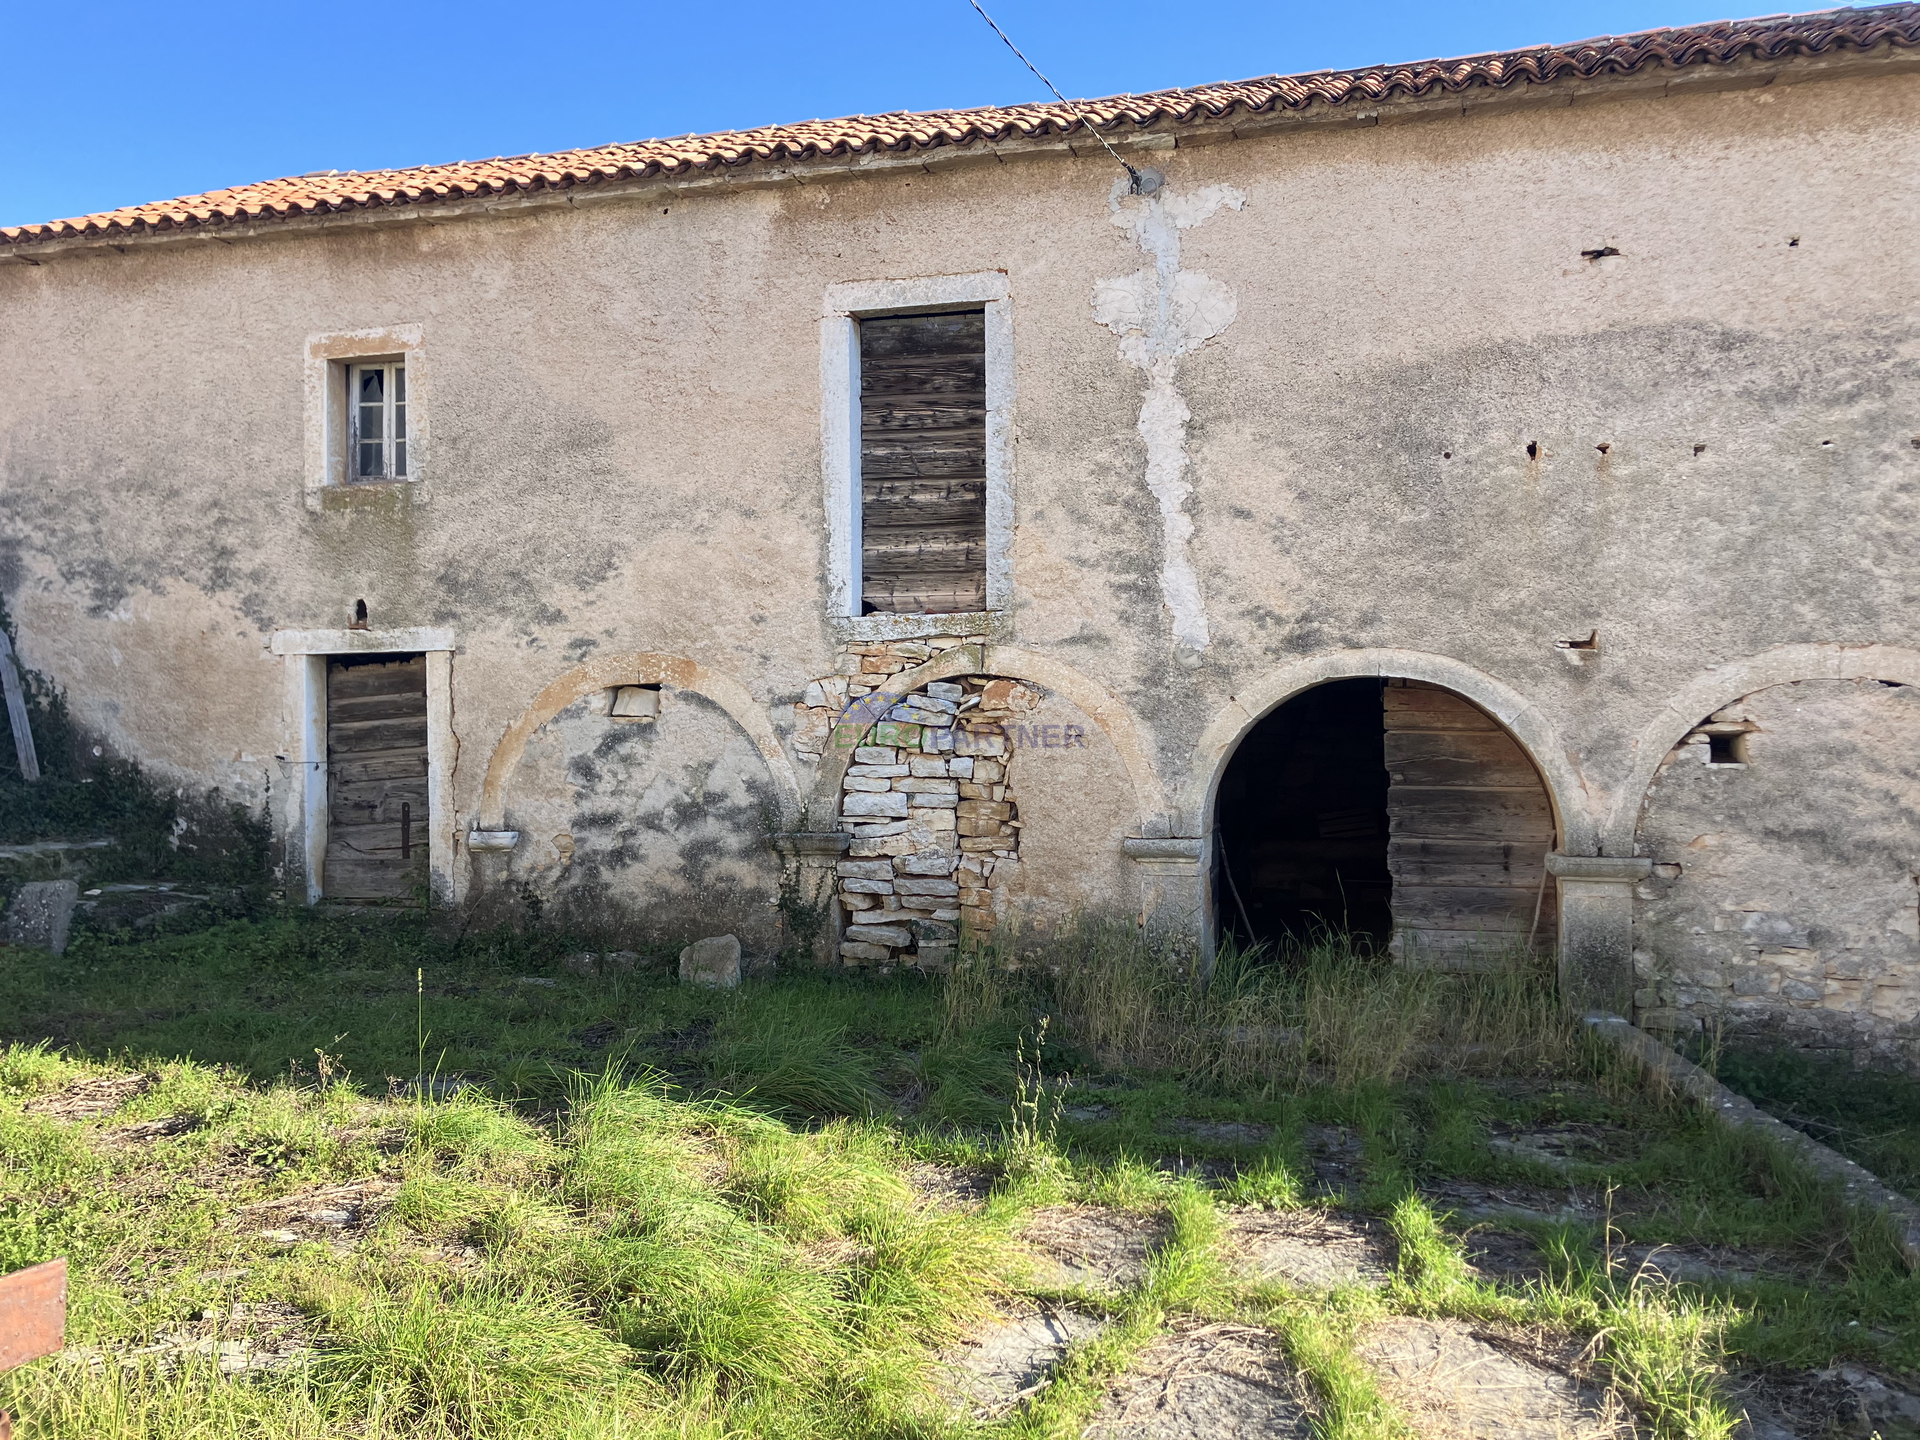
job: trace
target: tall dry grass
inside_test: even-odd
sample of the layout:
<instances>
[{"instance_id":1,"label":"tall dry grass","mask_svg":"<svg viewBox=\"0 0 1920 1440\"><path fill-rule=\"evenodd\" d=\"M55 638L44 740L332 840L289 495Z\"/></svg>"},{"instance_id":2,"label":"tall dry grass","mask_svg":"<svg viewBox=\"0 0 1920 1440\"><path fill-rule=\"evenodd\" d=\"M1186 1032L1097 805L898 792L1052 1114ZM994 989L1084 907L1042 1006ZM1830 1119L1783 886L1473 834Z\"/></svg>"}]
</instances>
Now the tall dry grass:
<instances>
[{"instance_id":1,"label":"tall dry grass","mask_svg":"<svg viewBox=\"0 0 1920 1440\"><path fill-rule=\"evenodd\" d=\"M1475 968L1464 973L1403 966L1338 932L1326 933L1278 952L1227 947L1207 974L1189 945L1157 938L1125 917L1081 916L1042 945L1024 949L1020 971L1026 982L1041 989L1067 1036L1108 1066L1178 1071L1243 1091L1272 1094L1315 1081L1344 1087L1417 1075L1559 1073L1581 1062L1589 1042L1557 1002L1552 979L1534 956L1492 949L1469 957ZM957 969L948 989L955 1021L974 1019L1009 991L1009 944L1004 940L982 948Z\"/></svg>"}]
</instances>

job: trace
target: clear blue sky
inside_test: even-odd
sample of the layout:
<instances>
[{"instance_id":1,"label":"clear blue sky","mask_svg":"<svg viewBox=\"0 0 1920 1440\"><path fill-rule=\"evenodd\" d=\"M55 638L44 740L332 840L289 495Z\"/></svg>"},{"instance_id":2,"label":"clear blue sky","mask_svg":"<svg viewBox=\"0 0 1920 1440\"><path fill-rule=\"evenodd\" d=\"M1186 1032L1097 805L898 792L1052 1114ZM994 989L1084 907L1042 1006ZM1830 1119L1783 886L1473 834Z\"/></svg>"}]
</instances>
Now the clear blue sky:
<instances>
[{"instance_id":1,"label":"clear blue sky","mask_svg":"<svg viewBox=\"0 0 1920 1440\"><path fill-rule=\"evenodd\" d=\"M664 5L645 0L362 0L328 5L301 0L94 0L82 5L0 0L8 117L0 132L0 225L42 221L316 169L369 169L566 148L815 117L1031 101L1045 94L962 0L844 0L823 5L752 0ZM1770 11L1772 4L1728 9L1729 0L1587 0L1531 4L1505 0L1374 0L1374 4L1150 3L1140 0L983 0L987 8L1068 95L1092 96L1270 74L1456 55Z\"/></svg>"}]
</instances>

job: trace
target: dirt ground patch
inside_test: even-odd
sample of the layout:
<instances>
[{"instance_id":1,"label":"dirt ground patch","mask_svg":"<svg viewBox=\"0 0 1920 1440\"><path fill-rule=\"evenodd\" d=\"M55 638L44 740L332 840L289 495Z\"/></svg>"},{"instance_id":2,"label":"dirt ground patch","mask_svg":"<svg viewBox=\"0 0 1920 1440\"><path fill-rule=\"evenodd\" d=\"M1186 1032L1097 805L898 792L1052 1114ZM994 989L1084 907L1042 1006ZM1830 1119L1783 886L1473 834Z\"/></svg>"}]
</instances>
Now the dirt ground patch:
<instances>
[{"instance_id":1,"label":"dirt ground patch","mask_svg":"<svg viewBox=\"0 0 1920 1440\"><path fill-rule=\"evenodd\" d=\"M236 1224L276 1243L289 1244L304 1240L322 1240L340 1248L352 1248L388 1205L399 1186L397 1181L375 1177L239 1207L235 1213Z\"/></svg>"},{"instance_id":2,"label":"dirt ground patch","mask_svg":"<svg viewBox=\"0 0 1920 1440\"><path fill-rule=\"evenodd\" d=\"M943 1165L928 1162L912 1165L906 1173L907 1182L917 1196L928 1203L941 1208L968 1209L984 1204L991 1194L995 1178L992 1172L981 1168Z\"/></svg>"},{"instance_id":3,"label":"dirt ground patch","mask_svg":"<svg viewBox=\"0 0 1920 1440\"><path fill-rule=\"evenodd\" d=\"M1166 1222L1158 1217L1143 1217L1098 1207L1062 1206L1033 1211L1019 1237L1042 1258L1039 1282L1063 1288L1082 1286L1109 1288L1136 1284L1144 1277L1151 1247L1166 1235Z\"/></svg>"},{"instance_id":4,"label":"dirt ground patch","mask_svg":"<svg viewBox=\"0 0 1920 1440\"><path fill-rule=\"evenodd\" d=\"M1312 1125L1305 1128L1303 1140L1309 1166L1321 1191L1338 1199L1356 1193L1363 1180L1364 1145L1359 1133L1345 1126L1327 1125Z\"/></svg>"},{"instance_id":5,"label":"dirt ground patch","mask_svg":"<svg viewBox=\"0 0 1920 1440\"><path fill-rule=\"evenodd\" d=\"M30 1100L22 1108L24 1113L67 1121L96 1118L116 1111L128 1101L152 1089L158 1079L157 1075L141 1074L103 1077L75 1082L59 1091Z\"/></svg>"},{"instance_id":6,"label":"dirt ground patch","mask_svg":"<svg viewBox=\"0 0 1920 1440\"><path fill-rule=\"evenodd\" d=\"M1732 1377L1727 1386L1734 1409L1745 1416L1738 1433L1742 1440L1795 1440L1816 1435L1824 1440L1912 1440L1920 1435L1920 1395L1861 1366L1843 1365L1816 1372L1749 1372Z\"/></svg>"},{"instance_id":7,"label":"dirt ground patch","mask_svg":"<svg viewBox=\"0 0 1920 1440\"><path fill-rule=\"evenodd\" d=\"M1227 1212L1227 1248L1232 1266L1248 1279L1277 1280L1302 1288L1331 1289L1347 1284L1382 1285L1391 1277L1392 1243L1387 1228L1375 1222L1320 1209L1290 1211L1238 1210Z\"/></svg>"},{"instance_id":8,"label":"dirt ground patch","mask_svg":"<svg viewBox=\"0 0 1920 1440\"><path fill-rule=\"evenodd\" d=\"M1069 1345L1099 1334L1105 1323L1095 1317L1072 1309L1051 1308L1027 1315L1005 1318L977 1332L974 1336L942 1353L937 1392L946 1409L978 1419L990 1419L1006 1412L1018 1401L1043 1389Z\"/></svg>"},{"instance_id":9,"label":"dirt ground patch","mask_svg":"<svg viewBox=\"0 0 1920 1440\"><path fill-rule=\"evenodd\" d=\"M1406 1412L1422 1440L1596 1440L1600 1437L1629 1437L1636 1433L1623 1407L1601 1390L1493 1341L1501 1339L1458 1321L1432 1321L1402 1317L1383 1321L1365 1333L1355 1353L1377 1373L1383 1392Z\"/></svg>"},{"instance_id":10,"label":"dirt ground patch","mask_svg":"<svg viewBox=\"0 0 1920 1440\"><path fill-rule=\"evenodd\" d=\"M1270 1334L1224 1323L1170 1334L1149 1344L1116 1380L1084 1434L1087 1440L1264 1440L1268 1437L1308 1437L1311 1433L1307 1391L1276 1350Z\"/></svg>"},{"instance_id":11,"label":"dirt ground patch","mask_svg":"<svg viewBox=\"0 0 1920 1440\"><path fill-rule=\"evenodd\" d=\"M284 1370L303 1362L313 1349L304 1314L284 1301L234 1305L224 1310L203 1310L193 1320L159 1330L150 1342L110 1346L78 1346L62 1352L62 1363L85 1365L97 1369L116 1363L128 1370L151 1366L166 1374L187 1360L213 1360L221 1373L230 1375Z\"/></svg>"}]
</instances>

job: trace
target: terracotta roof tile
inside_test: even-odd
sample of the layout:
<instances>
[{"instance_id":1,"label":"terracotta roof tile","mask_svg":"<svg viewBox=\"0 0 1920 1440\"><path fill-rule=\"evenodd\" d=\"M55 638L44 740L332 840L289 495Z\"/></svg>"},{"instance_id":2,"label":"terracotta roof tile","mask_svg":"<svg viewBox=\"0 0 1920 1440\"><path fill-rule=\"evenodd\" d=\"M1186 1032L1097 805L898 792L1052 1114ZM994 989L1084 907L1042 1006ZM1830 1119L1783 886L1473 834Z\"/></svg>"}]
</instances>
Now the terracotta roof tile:
<instances>
[{"instance_id":1,"label":"terracotta roof tile","mask_svg":"<svg viewBox=\"0 0 1920 1440\"><path fill-rule=\"evenodd\" d=\"M1715 23L1453 59L1257 79L1079 102L1077 106L1048 103L942 112L853 117L613 145L558 154L521 156L378 172L309 174L43 224L0 228L0 246L64 238L143 233L505 193L561 189L634 178L721 170L770 161L800 161L1071 134L1088 124L1108 134L1158 124L1184 125L1235 114L1256 115L1395 99L1422 99L1479 87L1503 88L1576 77L1632 76L1646 71L1869 50L1881 45L1920 49L1920 2Z\"/></svg>"}]
</instances>

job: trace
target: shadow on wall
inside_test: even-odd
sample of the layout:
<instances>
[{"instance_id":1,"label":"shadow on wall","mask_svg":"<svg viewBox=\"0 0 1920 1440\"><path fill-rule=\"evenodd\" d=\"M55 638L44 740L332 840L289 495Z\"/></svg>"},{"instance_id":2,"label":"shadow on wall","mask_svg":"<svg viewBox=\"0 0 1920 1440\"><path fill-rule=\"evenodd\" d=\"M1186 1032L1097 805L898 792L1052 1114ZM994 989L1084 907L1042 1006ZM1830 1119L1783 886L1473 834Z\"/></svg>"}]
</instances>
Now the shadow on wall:
<instances>
[{"instance_id":1,"label":"shadow on wall","mask_svg":"<svg viewBox=\"0 0 1920 1440\"><path fill-rule=\"evenodd\" d=\"M1869 679L1799 681L1762 689L1706 718L1664 761L1646 797L1637 837L1640 853L1654 859L1654 873L1639 888L1635 919L1636 1015L1642 1025L1666 1031L1715 1032L1845 1055L1862 1064L1920 1072L1920 784L1913 763L1920 750L1920 688Z\"/></svg>"},{"instance_id":2,"label":"shadow on wall","mask_svg":"<svg viewBox=\"0 0 1920 1440\"><path fill-rule=\"evenodd\" d=\"M769 958L780 949L778 901L781 865L769 842L777 817L776 793L759 750L722 707L696 692L665 686L629 686L592 692L564 708L531 736L505 796L506 823L523 838L475 906L482 911L517 907L531 917L653 944L732 932L756 958Z\"/></svg>"},{"instance_id":3,"label":"shadow on wall","mask_svg":"<svg viewBox=\"0 0 1920 1440\"><path fill-rule=\"evenodd\" d=\"M72 720L64 694L44 677L23 667L20 675L41 776L30 782L21 773L6 707L0 705L0 846L31 846L112 838L111 847L79 851L49 850L0 862L0 900L5 900L18 881L64 874L95 881L163 879L228 886L265 886L271 879L270 829L266 818L212 790L161 784L137 762L117 756L103 738L90 734ZM13 635L11 620L0 606L0 627Z\"/></svg>"}]
</instances>

